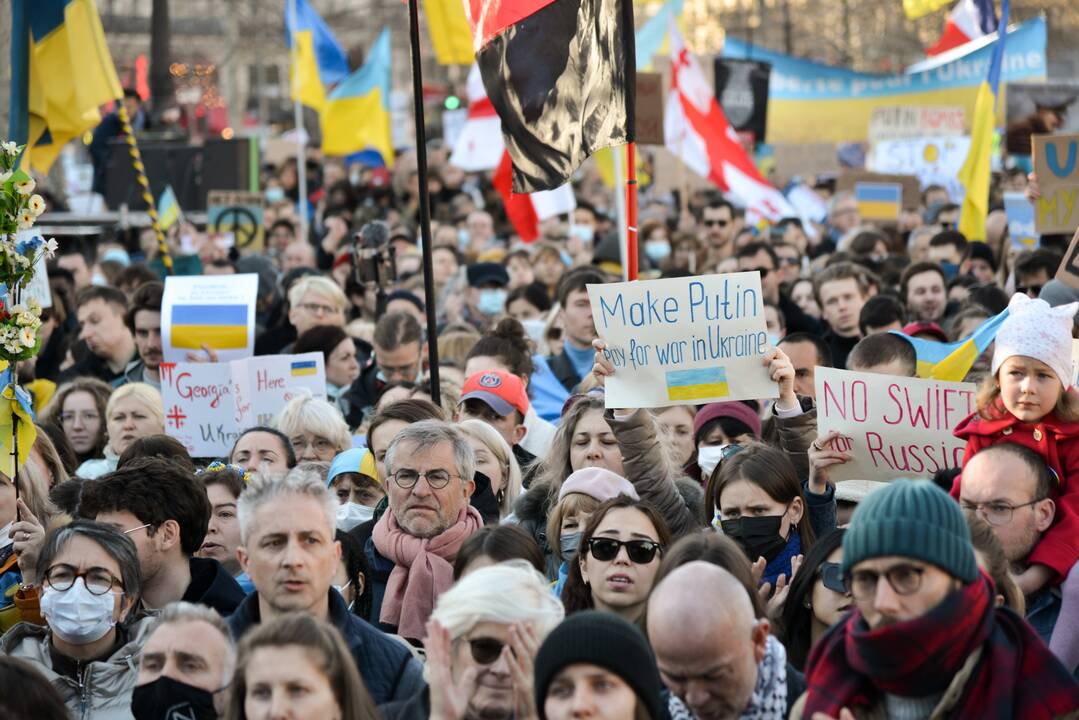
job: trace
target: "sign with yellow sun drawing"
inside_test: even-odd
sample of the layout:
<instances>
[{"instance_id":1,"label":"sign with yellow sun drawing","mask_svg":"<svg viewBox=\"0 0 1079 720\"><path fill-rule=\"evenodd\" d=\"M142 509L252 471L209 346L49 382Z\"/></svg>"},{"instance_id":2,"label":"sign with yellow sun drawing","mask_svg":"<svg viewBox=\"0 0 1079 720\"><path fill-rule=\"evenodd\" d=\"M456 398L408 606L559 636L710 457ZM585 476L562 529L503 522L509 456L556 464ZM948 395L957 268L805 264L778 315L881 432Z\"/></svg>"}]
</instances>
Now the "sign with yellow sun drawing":
<instances>
[{"instance_id":1,"label":"sign with yellow sun drawing","mask_svg":"<svg viewBox=\"0 0 1079 720\"><path fill-rule=\"evenodd\" d=\"M963 199L964 189L957 177L969 151L970 136L888 140L876 143L867 161L867 168L880 173L905 173L917 176L923 189L932 184L943 185L948 191L952 202L960 203Z\"/></svg>"}]
</instances>

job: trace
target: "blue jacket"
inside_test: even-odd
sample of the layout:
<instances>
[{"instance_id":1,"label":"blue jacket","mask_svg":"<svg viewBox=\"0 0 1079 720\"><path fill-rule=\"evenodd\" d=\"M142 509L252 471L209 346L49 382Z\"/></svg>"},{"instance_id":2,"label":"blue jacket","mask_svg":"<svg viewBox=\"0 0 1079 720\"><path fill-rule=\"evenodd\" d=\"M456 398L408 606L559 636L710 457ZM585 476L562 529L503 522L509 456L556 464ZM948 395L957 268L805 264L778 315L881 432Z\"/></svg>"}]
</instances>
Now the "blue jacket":
<instances>
[{"instance_id":1,"label":"blue jacket","mask_svg":"<svg viewBox=\"0 0 1079 720\"><path fill-rule=\"evenodd\" d=\"M362 679L376 704L409 699L422 691L427 686L422 677L422 667L403 643L389 637L347 610L344 600L336 590L329 591L329 610L328 621L341 633L350 649ZM260 622L258 592L249 594L227 621L233 638L238 642L245 633Z\"/></svg>"}]
</instances>

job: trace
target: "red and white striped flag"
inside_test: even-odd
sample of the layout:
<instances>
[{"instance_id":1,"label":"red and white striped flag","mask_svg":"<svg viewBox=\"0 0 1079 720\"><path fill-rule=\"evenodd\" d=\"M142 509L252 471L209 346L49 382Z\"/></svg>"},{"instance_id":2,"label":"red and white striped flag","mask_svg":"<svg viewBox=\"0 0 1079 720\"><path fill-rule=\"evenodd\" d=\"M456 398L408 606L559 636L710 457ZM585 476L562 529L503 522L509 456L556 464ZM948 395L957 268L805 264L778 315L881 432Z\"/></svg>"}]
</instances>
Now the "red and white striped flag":
<instances>
[{"instance_id":1,"label":"red and white striped flag","mask_svg":"<svg viewBox=\"0 0 1079 720\"><path fill-rule=\"evenodd\" d=\"M497 167L505 149L504 141L501 132L501 122L493 105L486 94L478 66L474 63L470 71L467 82L467 90L469 102L468 117L455 143L449 163L470 172L487 171Z\"/></svg>"}]
</instances>

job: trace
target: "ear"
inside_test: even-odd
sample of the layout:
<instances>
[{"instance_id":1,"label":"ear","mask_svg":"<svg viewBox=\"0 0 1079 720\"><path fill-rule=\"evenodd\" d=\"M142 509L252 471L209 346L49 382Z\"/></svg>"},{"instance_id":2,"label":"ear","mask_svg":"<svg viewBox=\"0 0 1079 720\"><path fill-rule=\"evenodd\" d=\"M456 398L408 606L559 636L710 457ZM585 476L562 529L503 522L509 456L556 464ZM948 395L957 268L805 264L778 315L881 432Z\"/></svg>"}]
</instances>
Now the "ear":
<instances>
[{"instance_id":1,"label":"ear","mask_svg":"<svg viewBox=\"0 0 1079 720\"><path fill-rule=\"evenodd\" d=\"M470 479L463 483L464 494L466 499L471 498L475 490L475 481Z\"/></svg>"},{"instance_id":2,"label":"ear","mask_svg":"<svg viewBox=\"0 0 1079 720\"><path fill-rule=\"evenodd\" d=\"M759 664L765 657L770 626L768 619L759 619L755 623L751 632L751 638L753 643L755 663Z\"/></svg>"},{"instance_id":3,"label":"ear","mask_svg":"<svg viewBox=\"0 0 1079 720\"><path fill-rule=\"evenodd\" d=\"M354 597L358 599L363 593L366 587L366 578L363 572L359 572L355 579L355 590Z\"/></svg>"},{"instance_id":4,"label":"ear","mask_svg":"<svg viewBox=\"0 0 1079 720\"><path fill-rule=\"evenodd\" d=\"M1034 505L1036 529L1042 534L1048 529L1055 517L1055 503L1051 498L1046 498Z\"/></svg>"},{"instance_id":5,"label":"ear","mask_svg":"<svg viewBox=\"0 0 1079 720\"><path fill-rule=\"evenodd\" d=\"M125 593L119 598L119 612L117 620L121 622L127 619L128 616L134 607L136 602L134 598Z\"/></svg>"},{"instance_id":6,"label":"ear","mask_svg":"<svg viewBox=\"0 0 1079 720\"><path fill-rule=\"evenodd\" d=\"M174 519L168 519L159 528L157 535L160 538L161 550L170 550L174 547L180 544L180 527L178 522Z\"/></svg>"},{"instance_id":7,"label":"ear","mask_svg":"<svg viewBox=\"0 0 1079 720\"><path fill-rule=\"evenodd\" d=\"M523 439L527 433L527 427L522 424L518 425L514 428L513 438L514 436L514 445L519 444Z\"/></svg>"},{"instance_id":8,"label":"ear","mask_svg":"<svg viewBox=\"0 0 1079 720\"><path fill-rule=\"evenodd\" d=\"M340 541L335 540L334 543L335 561L339 563L341 558L342 552L342 546Z\"/></svg>"},{"instance_id":9,"label":"ear","mask_svg":"<svg viewBox=\"0 0 1079 720\"><path fill-rule=\"evenodd\" d=\"M236 556L241 568L244 573L248 573L248 565L249 557L245 547L241 545L236 548Z\"/></svg>"},{"instance_id":10,"label":"ear","mask_svg":"<svg viewBox=\"0 0 1079 720\"><path fill-rule=\"evenodd\" d=\"M297 308L290 307L288 314L288 317L290 324L295 325L295 320L297 316L298 318L299 309Z\"/></svg>"},{"instance_id":11,"label":"ear","mask_svg":"<svg viewBox=\"0 0 1079 720\"><path fill-rule=\"evenodd\" d=\"M788 510L788 514L792 526L797 526L804 514L804 503L802 497L798 496L793 500L789 509Z\"/></svg>"}]
</instances>

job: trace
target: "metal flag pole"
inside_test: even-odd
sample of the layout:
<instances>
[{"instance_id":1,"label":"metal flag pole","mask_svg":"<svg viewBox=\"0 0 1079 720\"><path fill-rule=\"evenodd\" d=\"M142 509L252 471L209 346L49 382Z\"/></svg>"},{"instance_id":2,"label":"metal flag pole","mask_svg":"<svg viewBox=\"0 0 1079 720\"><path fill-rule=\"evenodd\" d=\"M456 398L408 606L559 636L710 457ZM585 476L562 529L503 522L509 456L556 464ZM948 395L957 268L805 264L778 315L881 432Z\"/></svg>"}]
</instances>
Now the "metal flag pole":
<instances>
[{"instance_id":1,"label":"metal flag pole","mask_svg":"<svg viewBox=\"0 0 1079 720\"><path fill-rule=\"evenodd\" d=\"M427 171L426 138L423 102L422 74L418 20L418 0L409 0L408 4L413 91L419 197L419 204L425 303L427 320L427 339L431 396L435 405L440 405L440 384L438 364L436 302L433 278L432 246Z\"/></svg>"},{"instance_id":2,"label":"metal flag pole","mask_svg":"<svg viewBox=\"0 0 1079 720\"><path fill-rule=\"evenodd\" d=\"M636 170L635 117L636 89L636 62L633 0L622 0L623 37L624 53L623 57L626 93L626 115L627 119L626 138L627 142L626 153L626 256L628 261L625 274L629 281L638 280L638 244L637 221L638 192ZM617 154L621 154L621 149L614 149Z\"/></svg>"},{"instance_id":3,"label":"metal flag pole","mask_svg":"<svg viewBox=\"0 0 1079 720\"><path fill-rule=\"evenodd\" d=\"M296 48L295 31L298 24L298 16L296 4L296 0L289 0L288 4L290 16L292 20L290 34L292 41L292 49L290 60L292 66L292 89L294 109L294 122L296 135L297 153L297 186L299 198L300 236L304 241L308 241L308 198L307 191L305 134L302 105L298 86L299 80L299 71L295 66Z\"/></svg>"}]
</instances>

